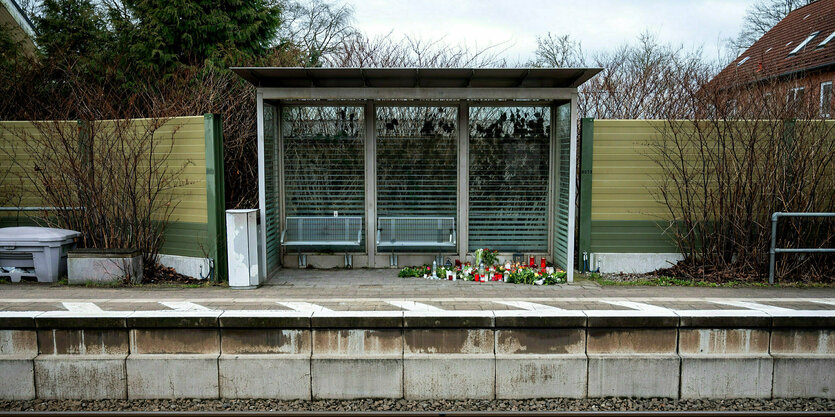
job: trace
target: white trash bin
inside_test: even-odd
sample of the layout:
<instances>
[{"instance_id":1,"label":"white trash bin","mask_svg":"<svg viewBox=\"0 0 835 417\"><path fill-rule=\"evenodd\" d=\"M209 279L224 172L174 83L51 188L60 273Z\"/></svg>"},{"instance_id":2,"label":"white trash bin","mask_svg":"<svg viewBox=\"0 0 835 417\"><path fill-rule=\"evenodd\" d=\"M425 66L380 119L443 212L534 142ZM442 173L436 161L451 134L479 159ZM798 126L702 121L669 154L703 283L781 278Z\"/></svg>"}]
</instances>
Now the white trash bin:
<instances>
[{"instance_id":1,"label":"white trash bin","mask_svg":"<svg viewBox=\"0 0 835 417\"><path fill-rule=\"evenodd\" d=\"M38 227L9 227L0 229L0 277L10 277L12 282L19 282L22 276L35 276L38 282L56 282L59 277L67 274L67 254L69 250L75 247L80 232L65 229ZM34 274L25 270L34 268Z\"/></svg>"},{"instance_id":2,"label":"white trash bin","mask_svg":"<svg viewBox=\"0 0 835 417\"><path fill-rule=\"evenodd\" d=\"M259 237L257 220L258 214L258 209L237 209L226 211L226 225L228 276L230 289L250 289L257 288L263 280L262 273L259 268L259 249L258 245Z\"/></svg>"}]
</instances>

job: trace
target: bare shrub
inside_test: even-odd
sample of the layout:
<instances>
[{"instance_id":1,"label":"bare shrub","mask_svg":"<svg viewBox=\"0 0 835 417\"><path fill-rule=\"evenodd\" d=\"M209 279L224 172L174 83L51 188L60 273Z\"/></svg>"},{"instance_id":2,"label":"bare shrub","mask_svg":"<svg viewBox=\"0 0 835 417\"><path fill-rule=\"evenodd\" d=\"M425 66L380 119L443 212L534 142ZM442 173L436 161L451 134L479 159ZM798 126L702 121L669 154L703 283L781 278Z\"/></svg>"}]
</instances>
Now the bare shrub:
<instances>
[{"instance_id":1,"label":"bare shrub","mask_svg":"<svg viewBox=\"0 0 835 417\"><path fill-rule=\"evenodd\" d=\"M689 91L687 103L696 111L683 118L675 111L670 112L662 132L662 140L653 143L652 157L661 169L657 190L659 199L667 207L671 221L668 230L685 259L672 271L686 276L712 279L757 280L767 276L771 230L770 217L773 212L835 212L835 122L819 119L816 100L796 99L791 89L805 86L807 91L814 91L811 84L799 79L752 83L735 80L729 83L712 83L700 89ZM808 218L780 220L778 248L832 247L835 242L835 225L831 220ZM835 274L835 264L833 255L785 254L778 256L778 276L809 280L831 280Z\"/></svg>"},{"instance_id":2,"label":"bare shrub","mask_svg":"<svg viewBox=\"0 0 835 417\"><path fill-rule=\"evenodd\" d=\"M42 71L62 71L61 85L39 95L33 95L31 106L19 110L23 119L33 120L30 128L5 127L0 138L13 143L3 143L0 147L14 166L9 176L18 178L19 184L12 184L19 205L25 195L32 196L42 205L52 209L42 212L31 212L34 221L47 226L73 229L82 232L80 246L91 248L136 248L142 251L147 271L153 271L157 263L156 257L164 241L165 229L178 202L174 189L188 184L181 175L190 162L174 161L171 157L177 127L171 124L170 114L177 114L184 104L176 95L168 91L126 86L111 78L98 83L88 82L67 59L62 66L42 68Z\"/></svg>"},{"instance_id":3,"label":"bare shrub","mask_svg":"<svg viewBox=\"0 0 835 417\"><path fill-rule=\"evenodd\" d=\"M602 72L580 86L578 108L580 116L602 119L662 119L674 114L678 117L687 117L693 113L691 96L717 72L715 67L703 60L701 50L689 51L683 47L660 43L654 34L644 31L635 43L626 43L611 52L599 53L589 60L591 66L602 68Z\"/></svg>"},{"instance_id":4,"label":"bare shrub","mask_svg":"<svg viewBox=\"0 0 835 417\"><path fill-rule=\"evenodd\" d=\"M469 47L465 45L456 45L447 43L444 38L424 39L408 36L396 39L391 33L382 36L370 37L359 33L347 38L339 45L339 49L325 61L326 66L339 67L376 67L380 68L393 67L461 68L505 67L508 63L500 56L508 47L507 43L492 44L485 47Z\"/></svg>"},{"instance_id":5,"label":"bare shrub","mask_svg":"<svg viewBox=\"0 0 835 417\"><path fill-rule=\"evenodd\" d=\"M63 121L32 121L35 130L8 129L6 133L18 140L19 150L28 157L19 159L13 154L8 155L17 162L18 171L45 206L56 208L40 214L38 221L50 227L68 228L82 232L80 245L89 248L137 248L143 252L143 262L147 265L155 265L157 255L163 243L165 229L177 202L172 192L174 188L188 184L179 178L186 165L172 165L169 158L173 147L176 128L170 129L165 138L157 131L170 120L164 118L134 119L83 122Z\"/></svg>"}]
</instances>

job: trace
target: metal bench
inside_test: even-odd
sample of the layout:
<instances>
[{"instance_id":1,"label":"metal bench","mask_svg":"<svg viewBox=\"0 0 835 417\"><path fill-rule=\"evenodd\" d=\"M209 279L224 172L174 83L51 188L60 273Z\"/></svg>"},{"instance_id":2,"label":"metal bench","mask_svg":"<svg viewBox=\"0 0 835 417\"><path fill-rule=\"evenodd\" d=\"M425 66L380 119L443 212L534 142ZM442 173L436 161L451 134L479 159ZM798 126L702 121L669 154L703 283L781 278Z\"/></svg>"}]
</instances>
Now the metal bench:
<instances>
[{"instance_id":1,"label":"metal bench","mask_svg":"<svg viewBox=\"0 0 835 417\"><path fill-rule=\"evenodd\" d=\"M299 248L299 267L307 267L306 256L301 253L301 247L319 247L323 246L334 247L343 247L347 248L361 245L362 239L362 217L354 216L287 216L285 220L285 227L279 240L282 246L293 246ZM352 266L352 260L350 255L346 254L345 259L346 268Z\"/></svg>"},{"instance_id":2,"label":"metal bench","mask_svg":"<svg viewBox=\"0 0 835 417\"><path fill-rule=\"evenodd\" d=\"M437 217L421 216L419 217L378 217L376 242L378 250L411 247L436 248L442 250L448 248L455 248L457 244L455 217ZM390 260L391 266L397 266L397 256L392 254Z\"/></svg>"}]
</instances>

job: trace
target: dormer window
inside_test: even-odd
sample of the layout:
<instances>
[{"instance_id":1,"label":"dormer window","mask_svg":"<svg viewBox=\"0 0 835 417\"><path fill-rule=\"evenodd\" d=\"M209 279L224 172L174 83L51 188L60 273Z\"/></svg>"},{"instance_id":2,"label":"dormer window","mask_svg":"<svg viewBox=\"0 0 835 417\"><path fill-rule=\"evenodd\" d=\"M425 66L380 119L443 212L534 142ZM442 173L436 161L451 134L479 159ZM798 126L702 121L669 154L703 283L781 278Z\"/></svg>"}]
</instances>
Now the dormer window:
<instances>
[{"instance_id":1,"label":"dormer window","mask_svg":"<svg viewBox=\"0 0 835 417\"><path fill-rule=\"evenodd\" d=\"M788 56L790 57L796 55L808 44L821 32L817 31L812 33L804 40L804 41L799 44L790 52Z\"/></svg>"},{"instance_id":2,"label":"dormer window","mask_svg":"<svg viewBox=\"0 0 835 417\"><path fill-rule=\"evenodd\" d=\"M821 48L825 46L831 41L835 38L835 31L833 31L830 35L825 38L822 42L817 45L817 48Z\"/></svg>"}]
</instances>

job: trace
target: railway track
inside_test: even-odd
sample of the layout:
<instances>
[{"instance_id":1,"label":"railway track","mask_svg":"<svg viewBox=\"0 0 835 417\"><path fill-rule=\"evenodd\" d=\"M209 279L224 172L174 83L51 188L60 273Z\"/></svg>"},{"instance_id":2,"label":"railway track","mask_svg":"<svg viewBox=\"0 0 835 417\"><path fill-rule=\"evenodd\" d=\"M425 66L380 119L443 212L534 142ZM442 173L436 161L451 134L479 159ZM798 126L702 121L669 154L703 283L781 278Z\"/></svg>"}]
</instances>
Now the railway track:
<instances>
[{"instance_id":1,"label":"railway track","mask_svg":"<svg viewBox=\"0 0 835 417\"><path fill-rule=\"evenodd\" d=\"M268 417L284 416L289 417L357 417L361 416L384 417L546 417L594 417L598 416L615 417L659 416L672 417L806 417L835 415L833 411L452 411L448 412L440 411L351 411L347 412L333 411L101 411L97 412L75 411L20 411L6 412L0 411L0 416L53 417L87 416L104 417L217 417L225 416Z\"/></svg>"}]
</instances>

